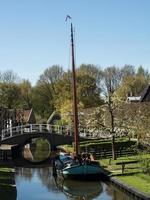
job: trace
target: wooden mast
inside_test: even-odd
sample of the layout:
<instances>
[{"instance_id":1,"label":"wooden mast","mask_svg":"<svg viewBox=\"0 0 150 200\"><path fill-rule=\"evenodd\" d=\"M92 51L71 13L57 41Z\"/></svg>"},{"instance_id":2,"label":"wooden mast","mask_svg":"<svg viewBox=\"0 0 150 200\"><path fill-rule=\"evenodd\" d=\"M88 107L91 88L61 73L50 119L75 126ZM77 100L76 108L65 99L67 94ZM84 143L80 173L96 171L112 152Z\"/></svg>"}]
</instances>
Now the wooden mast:
<instances>
[{"instance_id":1,"label":"wooden mast","mask_svg":"<svg viewBox=\"0 0 150 200\"><path fill-rule=\"evenodd\" d=\"M73 98L73 114L74 130L74 144L75 146L74 147L76 157L78 154L78 113L77 102L76 87L76 78L75 65L74 50L74 45L73 30L73 26L71 22L71 44L72 60L72 82Z\"/></svg>"}]
</instances>

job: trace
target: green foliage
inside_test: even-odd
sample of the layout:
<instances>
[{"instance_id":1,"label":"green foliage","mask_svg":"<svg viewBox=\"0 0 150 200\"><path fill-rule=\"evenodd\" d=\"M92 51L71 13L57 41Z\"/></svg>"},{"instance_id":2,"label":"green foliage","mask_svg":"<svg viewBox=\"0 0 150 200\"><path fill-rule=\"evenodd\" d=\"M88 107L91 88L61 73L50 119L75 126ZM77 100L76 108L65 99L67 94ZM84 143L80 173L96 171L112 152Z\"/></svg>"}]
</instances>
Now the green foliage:
<instances>
[{"instance_id":1,"label":"green foliage","mask_svg":"<svg viewBox=\"0 0 150 200\"><path fill-rule=\"evenodd\" d=\"M21 84L20 82L19 88L20 87L21 96L21 100L20 104L21 104L23 108L30 109L31 109L33 105L32 94L32 88L31 83L27 80L23 80Z\"/></svg>"},{"instance_id":2,"label":"green foliage","mask_svg":"<svg viewBox=\"0 0 150 200\"><path fill-rule=\"evenodd\" d=\"M141 91L146 87L149 81L149 77L148 72L143 69L142 66L140 66L137 71L137 74L134 69L133 72L130 68L130 70L125 67L122 70L122 79L120 87L116 90L116 95L120 100L125 101L126 101L127 95L130 96L140 96ZM128 70L130 71L125 71Z\"/></svg>"},{"instance_id":3,"label":"green foliage","mask_svg":"<svg viewBox=\"0 0 150 200\"><path fill-rule=\"evenodd\" d=\"M35 161L42 161L46 159L47 159L50 154L50 146L49 142L45 139L38 139L35 141L36 145L35 151L32 152L34 160Z\"/></svg>"},{"instance_id":4,"label":"green foliage","mask_svg":"<svg viewBox=\"0 0 150 200\"><path fill-rule=\"evenodd\" d=\"M106 150L111 148L111 140L106 141L108 140L104 141L102 141L96 142L98 141L94 142L96 141L90 141L92 142L89 141L85 143L81 143L80 147L91 147L103 149L103 148L106 149ZM115 146L116 150L122 148L126 148L130 147L130 146L135 144L135 141L130 141L127 140L123 141L117 141L115 142Z\"/></svg>"},{"instance_id":5,"label":"green foliage","mask_svg":"<svg viewBox=\"0 0 150 200\"><path fill-rule=\"evenodd\" d=\"M95 78L94 78L88 74L79 74L78 72L77 80L78 88L77 86L77 91L78 101L83 103L84 108L93 107L99 106L101 102L100 95L100 88L97 88L96 82Z\"/></svg>"},{"instance_id":6,"label":"green foliage","mask_svg":"<svg viewBox=\"0 0 150 200\"><path fill-rule=\"evenodd\" d=\"M146 157L145 154L141 154L140 157L140 164L143 171L145 173L150 175L150 156L147 155Z\"/></svg>"},{"instance_id":7,"label":"green foliage","mask_svg":"<svg viewBox=\"0 0 150 200\"><path fill-rule=\"evenodd\" d=\"M46 69L42 75L40 75L40 77L36 85L33 90L33 106L35 110L38 115L41 115L42 118L48 118L50 114L54 111L55 107L55 99L57 91L56 86L58 82L61 78L62 77L64 72L63 73L62 67L61 67L57 65L54 65Z\"/></svg>"},{"instance_id":8,"label":"green foliage","mask_svg":"<svg viewBox=\"0 0 150 200\"><path fill-rule=\"evenodd\" d=\"M19 86L15 83L0 83L0 97L1 101L0 104L1 104L0 106L2 106L6 107L10 109L11 108L17 108L15 107L19 106L20 100L19 102L20 96L20 90Z\"/></svg>"},{"instance_id":9,"label":"green foliage","mask_svg":"<svg viewBox=\"0 0 150 200\"><path fill-rule=\"evenodd\" d=\"M48 118L53 111L54 109L54 105L53 100L51 96L51 93L45 91L45 86L43 85L38 85L34 87L32 91L33 105L34 111L42 118L48 119Z\"/></svg>"},{"instance_id":10,"label":"green foliage","mask_svg":"<svg viewBox=\"0 0 150 200\"><path fill-rule=\"evenodd\" d=\"M136 76L137 75L138 76L142 76L146 78L144 79L149 79L150 77L148 71L149 70L146 70L140 65L137 70Z\"/></svg>"},{"instance_id":11,"label":"green foliage","mask_svg":"<svg viewBox=\"0 0 150 200\"><path fill-rule=\"evenodd\" d=\"M40 150L41 151L49 151L50 150L50 146L49 142L45 139L37 139L36 144L36 148Z\"/></svg>"}]
</instances>

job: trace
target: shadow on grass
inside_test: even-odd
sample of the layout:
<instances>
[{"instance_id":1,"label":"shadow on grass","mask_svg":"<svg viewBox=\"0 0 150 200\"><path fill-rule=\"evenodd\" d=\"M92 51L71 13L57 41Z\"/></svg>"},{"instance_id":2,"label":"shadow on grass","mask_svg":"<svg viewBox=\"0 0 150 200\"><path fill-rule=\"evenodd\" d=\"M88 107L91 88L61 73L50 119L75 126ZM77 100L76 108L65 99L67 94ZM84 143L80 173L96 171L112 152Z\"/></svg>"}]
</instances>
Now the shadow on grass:
<instances>
[{"instance_id":1,"label":"shadow on grass","mask_svg":"<svg viewBox=\"0 0 150 200\"><path fill-rule=\"evenodd\" d=\"M136 174L140 174L142 172L123 172L125 173L113 174L112 173L112 177L115 176L131 176Z\"/></svg>"}]
</instances>

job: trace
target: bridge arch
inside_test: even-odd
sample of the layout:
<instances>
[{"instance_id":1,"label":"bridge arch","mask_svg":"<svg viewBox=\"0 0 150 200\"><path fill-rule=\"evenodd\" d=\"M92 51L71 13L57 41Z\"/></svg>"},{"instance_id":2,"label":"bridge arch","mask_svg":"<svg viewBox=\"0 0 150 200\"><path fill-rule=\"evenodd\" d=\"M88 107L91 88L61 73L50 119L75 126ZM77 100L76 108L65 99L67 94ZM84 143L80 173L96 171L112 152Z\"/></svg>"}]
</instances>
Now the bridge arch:
<instances>
[{"instance_id":1,"label":"bridge arch","mask_svg":"<svg viewBox=\"0 0 150 200\"><path fill-rule=\"evenodd\" d=\"M18 155L18 151L22 151L23 146L30 140L34 138L42 138L40 137L47 139L50 144L51 148L52 149L57 146L63 145L66 144L72 144L72 143L74 140L74 138L71 133L71 127L69 132L68 130L68 126L58 126L43 124L28 124L30 125L26 125L17 127L11 127L2 131L1 140L0 144L4 144L15 145L13 149L13 150L15 153L14 154ZM87 140L86 138L82 138L80 137L79 141L83 141Z\"/></svg>"}]
</instances>

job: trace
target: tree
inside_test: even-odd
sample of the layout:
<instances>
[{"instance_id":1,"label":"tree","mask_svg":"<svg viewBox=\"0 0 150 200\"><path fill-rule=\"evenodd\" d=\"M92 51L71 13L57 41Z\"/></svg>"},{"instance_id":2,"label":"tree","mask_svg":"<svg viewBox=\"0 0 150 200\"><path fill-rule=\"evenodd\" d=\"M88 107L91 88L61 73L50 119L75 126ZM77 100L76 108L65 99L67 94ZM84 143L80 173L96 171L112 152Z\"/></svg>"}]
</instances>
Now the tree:
<instances>
[{"instance_id":1,"label":"tree","mask_svg":"<svg viewBox=\"0 0 150 200\"><path fill-rule=\"evenodd\" d=\"M84 74L88 74L89 76L94 78L96 83L97 87L100 87L100 85L102 78L102 72L101 68L95 65L91 64L81 64L77 70L77 73Z\"/></svg>"},{"instance_id":2,"label":"tree","mask_svg":"<svg viewBox=\"0 0 150 200\"><path fill-rule=\"evenodd\" d=\"M104 76L103 83L103 92L105 100L106 110L107 111L108 109L108 116L107 121L105 124L106 127L106 123L112 136L112 153L113 159L116 159L115 150L115 116L116 102L115 95L114 95L116 90L117 90L120 84L121 80L121 73L120 69L114 66L113 66L105 69L103 75Z\"/></svg>"},{"instance_id":3,"label":"tree","mask_svg":"<svg viewBox=\"0 0 150 200\"><path fill-rule=\"evenodd\" d=\"M77 70L77 89L78 99L84 106L84 108L94 107L99 106L102 102L101 98L100 97L101 90L101 86L100 84L102 80L102 73L101 69L97 66L90 64L82 64Z\"/></svg>"},{"instance_id":4,"label":"tree","mask_svg":"<svg viewBox=\"0 0 150 200\"><path fill-rule=\"evenodd\" d=\"M100 105L102 102L100 95L101 90L99 82L100 82L100 76L102 72L98 68L93 65L82 65L76 70L77 88L77 100L78 106L80 109L87 108L95 106L95 107ZM72 100L72 74L69 70L68 72L65 72L61 78L57 83L55 89L56 90L55 107L59 110L61 109L62 111L62 107L65 108L64 106L64 102L71 102ZM72 108L71 111L69 112L72 112Z\"/></svg>"},{"instance_id":5,"label":"tree","mask_svg":"<svg viewBox=\"0 0 150 200\"><path fill-rule=\"evenodd\" d=\"M84 108L95 107L100 105L102 101L100 98L100 87L99 89L96 85L96 81L93 77L88 74L79 74L78 72L77 79L77 91L78 101L82 103L84 107Z\"/></svg>"},{"instance_id":6,"label":"tree","mask_svg":"<svg viewBox=\"0 0 150 200\"><path fill-rule=\"evenodd\" d=\"M0 73L0 82L5 83L9 83L7 84L11 83L14 83L18 81L19 79L17 75L18 74L16 74L12 71L10 70L8 70L2 73Z\"/></svg>"},{"instance_id":7,"label":"tree","mask_svg":"<svg viewBox=\"0 0 150 200\"><path fill-rule=\"evenodd\" d=\"M137 70L136 76L137 75L138 76L144 76L146 78L144 79L149 79L150 77L148 71L149 70L146 70L140 65Z\"/></svg>"},{"instance_id":8,"label":"tree","mask_svg":"<svg viewBox=\"0 0 150 200\"><path fill-rule=\"evenodd\" d=\"M121 127L128 132L128 136L131 137L137 137L138 141L141 138L145 139L148 134L150 134L150 110L149 103L147 102L142 102L138 103L125 103L120 106L122 112L118 111L117 115L120 122L120 127Z\"/></svg>"},{"instance_id":9,"label":"tree","mask_svg":"<svg viewBox=\"0 0 150 200\"><path fill-rule=\"evenodd\" d=\"M126 74L122 73L122 78L120 87L117 89L116 94L116 95L120 101L126 101L128 95L129 96L140 96L143 90L147 85L149 81L149 75L145 72L143 71L144 69L140 67L138 71L138 73L124 73ZM121 71L123 72L123 70Z\"/></svg>"},{"instance_id":10,"label":"tree","mask_svg":"<svg viewBox=\"0 0 150 200\"><path fill-rule=\"evenodd\" d=\"M19 85L21 93L21 104L23 108L31 109L33 105L32 102L32 87L30 82L28 81L30 80L23 80L21 84Z\"/></svg>"},{"instance_id":11,"label":"tree","mask_svg":"<svg viewBox=\"0 0 150 200\"><path fill-rule=\"evenodd\" d=\"M43 74L40 77L39 82L38 80L38 85L46 85L48 86L48 90L53 94L55 95L56 94L55 87L57 81L60 80L60 79L62 76L64 72L62 68L63 67L61 67L57 65L54 65L45 70Z\"/></svg>"},{"instance_id":12,"label":"tree","mask_svg":"<svg viewBox=\"0 0 150 200\"><path fill-rule=\"evenodd\" d=\"M121 69L121 73L122 79L123 79L129 76L133 76L131 77L135 76L136 73L135 68L134 66L130 65L123 65L125 66Z\"/></svg>"},{"instance_id":13,"label":"tree","mask_svg":"<svg viewBox=\"0 0 150 200\"><path fill-rule=\"evenodd\" d=\"M56 90L56 94L54 98L55 98L54 103L57 110L60 110L65 101L72 101L72 89L71 76L71 72L69 71L67 72L65 72L61 78L61 79L58 80L56 86L55 85Z\"/></svg>"},{"instance_id":14,"label":"tree","mask_svg":"<svg viewBox=\"0 0 150 200\"><path fill-rule=\"evenodd\" d=\"M56 86L58 81L60 80L64 73L62 67L61 67L57 65L53 65L44 71L44 72L40 77L33 91L33 101L36 112L44 118L46 118L52 113L55 108L55 96L57 96Z\"/></svg>"},{"instance_id":15,"label":"tree","mask_svg":"<svg viewBox=\"0 0 150 200\"><path fill-rule=\"evenodd\" d=\"M14 83L0 83L0 92L1 106L11 109L11 108L15 108L19 105L20 93L20 89L18 85Z\"/></svg>"}]
</instances>

